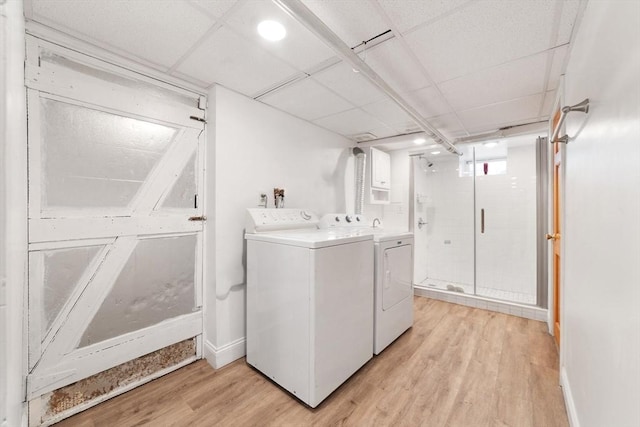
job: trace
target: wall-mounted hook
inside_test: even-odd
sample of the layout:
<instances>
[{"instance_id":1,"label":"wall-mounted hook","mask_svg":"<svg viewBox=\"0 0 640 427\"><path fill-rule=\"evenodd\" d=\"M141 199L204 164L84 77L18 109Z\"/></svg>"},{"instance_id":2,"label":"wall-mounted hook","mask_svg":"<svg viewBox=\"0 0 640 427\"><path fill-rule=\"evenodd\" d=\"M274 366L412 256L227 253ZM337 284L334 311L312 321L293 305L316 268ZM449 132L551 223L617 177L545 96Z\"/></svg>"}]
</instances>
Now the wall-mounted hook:
<instances>
[{"instance_id":1,"label":"wall-mounted hook","mask_svg":"<svg viewBox=\"0 0 640 427\"><path fill-rule=\"evenodd\" d=\"M554 130L550 142L554 143L558 142L567 144L569 140L569 136L565 134L564 136L560 137L558 135L568 113L573 112L582 112L588 115L589 109L589 99L587 98L579 103L572 106L566 106L561 109L561 115L559 121Z\"/></svg>"}]
</instances>

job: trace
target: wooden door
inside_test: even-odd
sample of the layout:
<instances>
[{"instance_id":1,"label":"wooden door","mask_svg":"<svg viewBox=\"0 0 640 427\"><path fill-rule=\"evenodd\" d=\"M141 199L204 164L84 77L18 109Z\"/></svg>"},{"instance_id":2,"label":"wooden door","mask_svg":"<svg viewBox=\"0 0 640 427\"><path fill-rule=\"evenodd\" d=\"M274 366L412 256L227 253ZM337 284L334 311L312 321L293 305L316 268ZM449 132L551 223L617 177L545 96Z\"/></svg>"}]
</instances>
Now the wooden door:
<instances>
[{"instance_id":1,"label":"wooden door","mask_svg":"<svg viewBox=\"0 0 640 427\"><path fill-rule=\"evenodd\" d=\"M202 243L202 204L196 201L202 182L202 122L203 112L197 108L198 97L121 71L107 64L35 39L29 39L26 71L28 92L29 212L28 357L27 400L35 399L53 390L175 343L198 336L202 333L201 251Z\"/></svg>"},{"instance_id":2,"label":"wooden door","mask_svg":"<svg viewBox=\"0 0 640 427\"><path fill-rule=\"evenodd\" d=\"M553 324L554 336L557 346L560 346L561 321L560 314L560 305L561 263L561 182L562 158L561 143L555 142L553 145L553 202L553 209L552 232L545 237L552 242L552 247L553 257L552 261L553 275ZM552 125L552 129L555 129L560 119L560 110L558 110L553 118Z\"/></svg>"}]
</instances>

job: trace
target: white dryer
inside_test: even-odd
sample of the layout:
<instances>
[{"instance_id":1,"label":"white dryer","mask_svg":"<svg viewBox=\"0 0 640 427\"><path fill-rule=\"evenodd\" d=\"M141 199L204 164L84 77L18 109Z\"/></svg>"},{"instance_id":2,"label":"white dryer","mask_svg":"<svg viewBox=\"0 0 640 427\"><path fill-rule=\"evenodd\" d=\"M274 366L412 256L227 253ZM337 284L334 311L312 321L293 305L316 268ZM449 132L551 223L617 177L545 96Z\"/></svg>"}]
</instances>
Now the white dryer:
<instances>
[{"instance_id":1,"label":"white dryer","mask_svg":"<svg viewBox=\"0 0 640 427\"><path fill-rule=\"evenodd\" d=\"M413 260L413 232L395 231L372 227L364 215L351 215L343 214L325 214L321 219L319 225L321 229L338 230L358 229L363 233L371 233L374 237L374 266L375 270L374 279L374 341L373 346L374 354L378 354L413 325L413 287L412 282Z\"/></svg>"},{"instance_id":2,"label":"white dryer","mask_svg":"<svg viewBox=\"0 0 640 427\"><path fill-rule=\"evenodd\" d=\"M378 354L413 325L413 289L412 282L413 260L413 234L409 232L387 232L381 231L374 234L375 242L375 288L374 297L375 301L374 336L374 354Z\"/></svg>"},{"instance_id":3,"label":"white dryer","mask_svg":"<svg viewBox=\"0 0 640 427\"><path fill-rule=\"evenodd\" d=\"M311 407L315 407L370 359L373 355L373 240L371 233L362 233L357 230L321 230L317 228L318 218L314 213L293 209L249 209L245 236L247 241L247 362Z\"/></svg>"}]
</instances>

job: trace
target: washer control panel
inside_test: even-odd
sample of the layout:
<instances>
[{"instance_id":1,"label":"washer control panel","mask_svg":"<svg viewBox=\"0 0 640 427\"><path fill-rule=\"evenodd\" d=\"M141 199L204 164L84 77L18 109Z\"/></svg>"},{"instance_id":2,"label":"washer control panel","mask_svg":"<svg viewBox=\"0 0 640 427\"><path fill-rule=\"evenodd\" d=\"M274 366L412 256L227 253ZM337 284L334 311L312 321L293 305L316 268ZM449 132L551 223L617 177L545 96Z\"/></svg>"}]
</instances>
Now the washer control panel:
<instances>
[{"instance_id":1,"label":"washer control panel","mask_svg":"<svg viewBox=\"0 0 640 427\"><path fill-rule=\"evenodd\" d=\"M310 228L317 229L319 218L315 213L308 210L284 208L279 209L271 208L252 208L247 210L248 214L245 230L248 233L267 231Z\"/></svg>"},{"instance_id":2,"label":"washer control panel","mask_svg":"<svg viewBox=\"0 0 640 427\"><path fill-rule=\"evenodd\" d=\"M360 214L333 213L335 214L327 214L323 216L320 220L319 224L319 228L324 229L339 227L342 228L346 227L353 228L358 228L369 227L368 222L365 216Z\"/></svg>"}]
</instances>

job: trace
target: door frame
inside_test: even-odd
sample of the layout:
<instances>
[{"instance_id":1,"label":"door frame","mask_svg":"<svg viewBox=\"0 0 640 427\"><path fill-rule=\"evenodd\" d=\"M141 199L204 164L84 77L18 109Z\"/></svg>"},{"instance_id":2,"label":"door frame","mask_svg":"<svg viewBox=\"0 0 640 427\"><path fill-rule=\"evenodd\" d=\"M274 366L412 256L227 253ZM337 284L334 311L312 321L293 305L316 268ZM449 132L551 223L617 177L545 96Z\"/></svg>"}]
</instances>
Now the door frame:
<instances>
[{"instance_id":1,"label":"door frame","mask_svg":"<svg viewBox=\"0 0 640 427\"><path fill-rule=\"evenodd\" d=\"M559 277L557 284L555 279L553 243L548 244L547 258L548 266L548 310L547 323L549 334L553 335L558 348L562 349L563 334L559 333L560 337L556 337L555 326L557 315L560 326L564 317L563 309L564 305L563 285L564 257L564 236L561 235L559 241ZM561 234L565 227L564 215L562 213L562 208L565 204L566 145L562 143L549 143L547 148L548 158L547 164L548 168L548 228L555 227L554 218L555 200L554 189L554 174L556 166L556 144L557 146L557 154L561 163L559 170L557 187L558 193L559 211L558 226ZM564 103L564 80L561 79L555 101L548 120L549 140L553 134L555 117L560 111ZM562 367L562 352L560 352L561 359L559 363ZM549 228L548 232L556 232Z\"/></svg>"},{"instance_id":2,"label":"door frame","mask_svg":"<svg viewBox=\"0 0 640 427\"><path fill-rule=\"evenodd\" d=\"M174 86L140 74L130 69L121 67L58 45L32 36L27 36L27 52L28 56L25 61L26 79L22 77L22 93L28 92L30 97L36 97L39 90L47 91L46 83L34 78L48 71L39 69L39 61L34 60L33 52L41 46L45 46L50 50L62 52L65 57L75 59L89 66L127 78L131 78L169 90L180 95L186 95L197 101L198 106L191 106L188 114L181 114L179 120L174 124L185 126L196 134L200 151L196 148L197 157L196 162L199 172L197 178L199 191L198 212L204 212L206 188L206 180L204 174L204 163L206 146L205 142L205 134L203 122L205 113L200 106L204 105L202 95L193 91ZM196 281L195 288L196 304L201 308L199 313L191 313L186 315L172 326L172 330L168 331L164 330L149 339L160 345L164 342L169 345L176 341L178 335L178 323L183 326L187 325L189 330L198 331L198 337L196 341L196 358L202 357L203 310L203 278L204 274L202 260L204 256L203 251L203 234L200 230L196 250L196 262L195 271ZM20 331L23 338L22 361L24 369L22 381L24 388L21 393L23 398L27 393L27 400L37 397L45 384L47 389L68 382L68 378L56 378L46 375L36 377L28 375L29 359L29 351L26 347L26 343L29 342L28 310L23 308L28 306L26 271L27 264L25 259L22 273L25 279L21 284L21 289L25 289L24 304L21 304L21 320L24 326L24 332ZM22 172L21 176L14 176L22 184L19 188L23 195L21 209L24 205L25 212L22 219L24 228L27 228L27 181L26 177L27 165L27 154L28 146L25 135L24 141L19 141L22 156L17 157L24 161L14 161L18 158L11 158ZM48 94L43 97L52 99L69 97L64 101L76 105L91 106L93 100L100 96L98 92L84 90L85 97L77 98L75 93L65 93L61 96ZM159 123L175 114L175 108L161 108ZM119 105L108 105L98 108L92 107L101 111L126 112L127 108L121 110ZM115 352L111 351L105 356L115 363L122 358L121 351ZM26 241L26 231L25 229L24 242L20 249L22 256L26 258L30 249ZM141 381L137 381L133 384L140 384L151 379L151 377L145 377ZM189 113L202 119L196 121L189 119ZM127 347L134 351L139 351L133 343ZM25 110L23 119L26 124L27 114ZM154 237L161 237L161 233L152 235ZM129 111L128 115L133 116L136 114ZM57 73L63 78L65 73ZM25 92L25 84L30 88ZM160 199L159 204L161 204L165 194ZM181 364L173 366L174 369L178 368ZM21 49L24 55L24 43ZM144 114L141 118L150 118ZM170 369L166 369L161 373L166 373ZM109 98L111 103L116 98ZM154 328L159 329L166 328L166 324L161 328ZM121 388L120 393L127 390ZM153 218L159 221L163 218ZM108 397L115 395L110 393Z\"/></svg>"}]
</instances>

